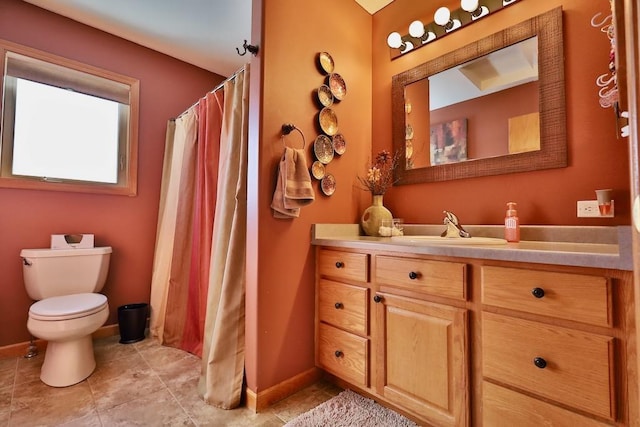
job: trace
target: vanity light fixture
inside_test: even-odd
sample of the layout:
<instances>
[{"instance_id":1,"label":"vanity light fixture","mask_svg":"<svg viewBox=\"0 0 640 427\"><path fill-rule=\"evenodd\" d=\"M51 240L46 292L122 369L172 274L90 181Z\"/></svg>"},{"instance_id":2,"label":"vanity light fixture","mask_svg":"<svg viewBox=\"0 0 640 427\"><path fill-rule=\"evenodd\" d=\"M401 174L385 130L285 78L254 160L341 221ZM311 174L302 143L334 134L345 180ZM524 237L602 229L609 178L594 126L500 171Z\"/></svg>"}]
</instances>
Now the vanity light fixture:
<instances>
[{"instance_id":1,"label":"vanity light fixture","mask_svg":"<svg viewBox=\"0 0 640 427\"><path fill-rule=\"evenodd\" d=\"M461 0L459 9L452 11L446 7L441 7L437 9L433 17L434 21L427 24L420 20L415 20L409 25L408 34L403 35L397 31L391 32L387 38L387 44L391 50L391 58L394 59L446 35L451 32L471 23L481 18L493 13L517 2L519 0Z\"/></svg>"},{"instance_id":2,"label":"vanity light fixture","mask_svg":"<svg viewBox=\"0 0 640 427\"><path fill-rule=\"evenodd\" d=\"M412 22L409 26L409 34L413 37L420 40L423 45L435 39L437 35L433 31L427 30L424 24L421 21L417 20Z\"/></svg>"},{"instance_id":3,"label":"vanity light fixture","mask_svg":"<svg viewBox=\"0 0 640 427\"><path fill-rule=\"evenodd\" d=\"M451 19L451 14L450 10L446 7L441 7L437 9L434 15L434 19L435 23L443 27L447 33L461 27L461 21L458 19Z\"/></svg>"},{"instance_id":4,"label":"vanity light fixture","mask_svg":"<svg viewBox=\"0 0 640 427\"><path fill-rule=\"evenodd\" d=\"M399 49L401 53L405 53L413 49L413 44L408 41L404 41L401 35L397 32L393 32L388 35L387 42L388 46L393 49Z\"/></svg>"},{"instance_id":5,"label":"vanity light fixture","mask_svg":"<svg viewBox=\"0 0 640 427\"><path fill-rule=\"evenodd\" d=\"M461 8L465 11L470 13L472 20L475 20L489 14L489 9L483 5L479 5L479 0L461 0Z\"/></svg>"}]
</instances>

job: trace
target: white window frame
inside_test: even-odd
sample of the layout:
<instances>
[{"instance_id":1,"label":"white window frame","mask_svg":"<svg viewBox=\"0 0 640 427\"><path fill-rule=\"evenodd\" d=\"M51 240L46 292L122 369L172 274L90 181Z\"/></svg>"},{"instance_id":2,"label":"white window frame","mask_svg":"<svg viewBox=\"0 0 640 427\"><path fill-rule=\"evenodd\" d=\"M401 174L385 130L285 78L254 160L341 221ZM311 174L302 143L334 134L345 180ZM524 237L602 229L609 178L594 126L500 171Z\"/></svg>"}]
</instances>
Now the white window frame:
<instances>
[{"instance_id":1,"label":"white window frame","mask_svg":"<svg viewBox=\"0 0 640 427\"><path fill-rule=\"evenodd\" d=\"M138 126L139 106L139 80L31 48L0 40L0 62L3 83L0 87L0 98L2 102L0 129L0 187L11 188L94 193L103 194L135 196L137 191ZM119 167L117 183L108 183L62 179L50 179L46 177L29 177L13 175L12 171L13 151L13 125L15 110L15 78L24 78L56 87L69 88L75 91L115 101L122 104L121 113L122 124L120 131L118 154Z\"/></svg>"}]
</instances>

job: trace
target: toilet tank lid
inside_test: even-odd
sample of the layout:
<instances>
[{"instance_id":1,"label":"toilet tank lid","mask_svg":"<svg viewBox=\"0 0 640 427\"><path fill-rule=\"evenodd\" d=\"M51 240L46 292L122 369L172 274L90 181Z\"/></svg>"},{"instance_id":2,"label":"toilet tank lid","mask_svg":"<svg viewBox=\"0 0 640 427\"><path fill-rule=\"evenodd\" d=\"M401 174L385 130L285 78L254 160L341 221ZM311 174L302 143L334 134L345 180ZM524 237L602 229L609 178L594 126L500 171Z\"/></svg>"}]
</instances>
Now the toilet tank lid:
<instances>
[{"instance_id":1,"label":"toilet tank lid","mask_svg":"<svg viewBox=\"0 0 640 427\"><path fill-rule=\"evenodd\" d=\"M112 253L112 247L96 247L92 248L83 248L61 249L21 249L20 256L24 258L38 258L55 257L76 256L99 255Z\"/></svg>"}]
</instances>

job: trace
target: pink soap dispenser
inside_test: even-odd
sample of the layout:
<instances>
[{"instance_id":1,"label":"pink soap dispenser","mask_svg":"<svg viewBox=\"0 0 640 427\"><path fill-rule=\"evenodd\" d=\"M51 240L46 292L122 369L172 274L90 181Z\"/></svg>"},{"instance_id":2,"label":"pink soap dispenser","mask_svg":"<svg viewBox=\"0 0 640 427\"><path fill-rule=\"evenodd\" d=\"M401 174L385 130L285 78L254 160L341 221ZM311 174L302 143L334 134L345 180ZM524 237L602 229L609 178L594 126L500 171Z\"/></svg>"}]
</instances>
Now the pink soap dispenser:
<instances>
[{"instance_id":1,"label":"pink soap dispenser","mask_svg":"<svg viewBox=\"0 0 640 427\"><path fill-rule=\"evenodd\" d=\"M516 209L517 203L513 202L508 202L505 220L505 239L509 242L520 242L520 225L519 220Z\"/></svg>"}]
</instances>

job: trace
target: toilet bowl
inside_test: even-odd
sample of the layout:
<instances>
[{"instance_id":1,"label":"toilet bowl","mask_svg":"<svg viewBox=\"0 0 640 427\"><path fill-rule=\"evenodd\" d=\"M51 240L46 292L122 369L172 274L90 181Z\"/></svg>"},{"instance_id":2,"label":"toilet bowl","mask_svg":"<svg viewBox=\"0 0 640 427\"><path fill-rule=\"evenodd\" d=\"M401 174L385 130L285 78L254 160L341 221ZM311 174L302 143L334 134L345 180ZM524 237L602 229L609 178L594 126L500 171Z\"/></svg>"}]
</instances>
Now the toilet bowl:
<instances>
[{"instance_id":1,"label":"toilet bowl","mask_svg":"<svg viewBox=\"0 0 640 427\"><path fill-rule=\"evenodd\" d=\"M98 293L105 284L111 251L110 247L82 249L23 249L20 254L23 261L23 273L27 292L32 299L36 300L29 309L27 328L32 335L48 342L40 377L45 384L55 387L66 387L82 381L94 371L96 364L93 349L92 334L105 323L109 315L109 308L106 296Z\"/></svg>"},{"instance_id":2,"label":"toilet bowl","mask_svg":"<svg viewBox=\"0 0 640 427\"><path fill-rule=\"evenodd\" d=\"M84 293L65 296L52 297L34 303L30 308L27 328L34 337L49 341L40 377L45 384L55 387L63 387L75 384L85 379L92 373L96 366L92 342L92 333L105 323L109 314L109 309L107 299L104 295L95 293Z\"/></svg>"}]
</instances>

